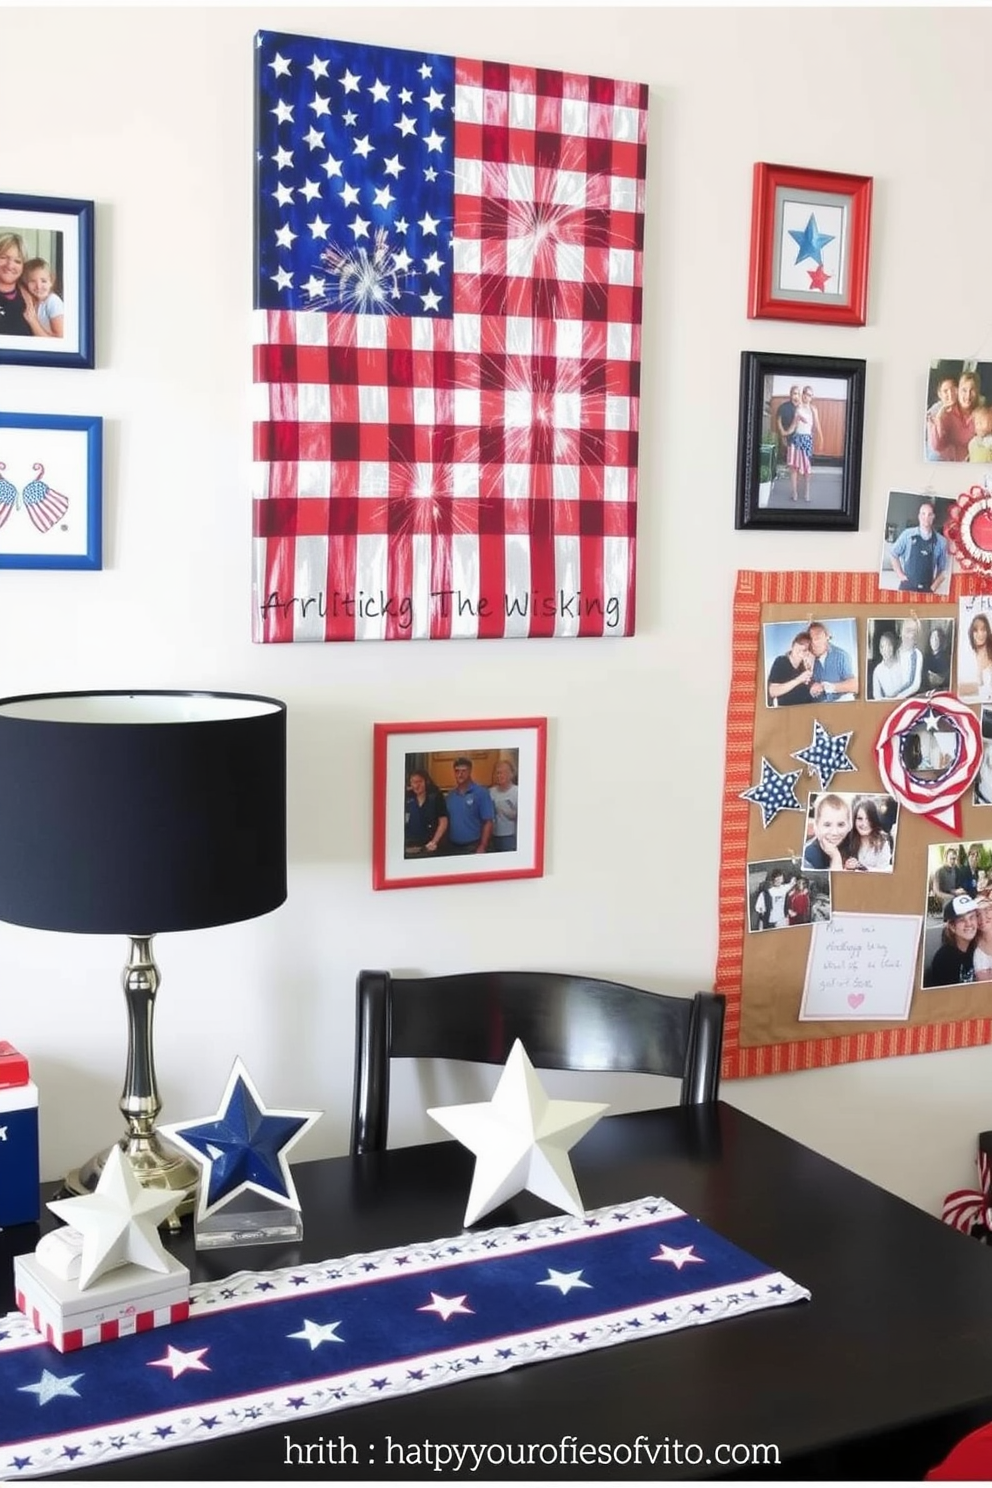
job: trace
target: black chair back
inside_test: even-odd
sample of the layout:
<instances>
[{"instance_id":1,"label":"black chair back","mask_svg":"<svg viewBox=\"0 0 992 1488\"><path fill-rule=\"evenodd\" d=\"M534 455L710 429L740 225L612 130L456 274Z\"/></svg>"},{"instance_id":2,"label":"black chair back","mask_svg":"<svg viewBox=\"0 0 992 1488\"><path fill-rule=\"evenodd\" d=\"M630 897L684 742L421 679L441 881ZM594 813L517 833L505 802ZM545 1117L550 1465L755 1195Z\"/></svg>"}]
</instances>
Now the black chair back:
<instances>
[{"instance_id":1,"label":"black chair back","mask_svg":"<svg viewBox=\"0 0 992 1488\"><path fill-rule=\"evenodd\" d=\"M699 993L690 998L670 996L604 980L551 972L484 972L421 978L395 978L385 971L362 970L357 981L356 1048L351 1144L353 1155L386 1148L392 1057L453 1059L479 1063L503 1064L518 1037L536 1068L663 1075L682 1079L680 1103L691 1106L718 1098L725 1003L721 994Z\"/></svg>"}]
</instances>

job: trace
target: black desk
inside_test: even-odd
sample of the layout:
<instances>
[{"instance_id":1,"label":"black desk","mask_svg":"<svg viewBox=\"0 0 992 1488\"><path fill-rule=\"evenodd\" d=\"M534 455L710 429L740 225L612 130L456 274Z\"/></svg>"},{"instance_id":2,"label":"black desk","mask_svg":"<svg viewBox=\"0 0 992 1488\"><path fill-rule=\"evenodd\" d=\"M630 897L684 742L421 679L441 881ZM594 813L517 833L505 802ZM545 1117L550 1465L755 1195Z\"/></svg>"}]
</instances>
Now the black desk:
<instances>
[{"instance_id":1,"label":"black desk","mask_svg":"<svg viewBox=\"0 0 992 1488\"><path fill-rule=\"evenodd\" d=\"M733 1477L732 1468L676 1465L674 1443L698 1443L708 1455L719 1443L777 1444L782 1467L741 1467L740 1477L918 1479L965 1431L992 1417L992 1251L721 1102L712 1109L680 1108L605 1119L572 1151L575 1173L587 1209L649 1194L662 1195L812 1291L811 1301L294 1423L192 1447L176 1448L61 1476L102 1479L268 1480L447 1479L422 1462L387 1461L387 1444L458 1443L633 1443L639 1435L670 1446L654 1465L492 1465L462 1477L548 1479ZM459 1233L474 1160L462 1147L447 1142L368 1156L298 1164L294 1169L306 1218L303 1244L195 1253L185 1231L174 1246L201 1281L242 1269L268 1269ZM10 1278L9 1256L34 1247L38 1231L25 1226L0 1235L2 1275ZM550 1212L524 1194L486 1221L507 1225ZM286 1437L294 1444L324 1443L324 1461L286 1464ZM13 1306L8 1279L0 1307ZM329 1441L342 1466L328 1465Z\"/></svg>"}]
</instances>

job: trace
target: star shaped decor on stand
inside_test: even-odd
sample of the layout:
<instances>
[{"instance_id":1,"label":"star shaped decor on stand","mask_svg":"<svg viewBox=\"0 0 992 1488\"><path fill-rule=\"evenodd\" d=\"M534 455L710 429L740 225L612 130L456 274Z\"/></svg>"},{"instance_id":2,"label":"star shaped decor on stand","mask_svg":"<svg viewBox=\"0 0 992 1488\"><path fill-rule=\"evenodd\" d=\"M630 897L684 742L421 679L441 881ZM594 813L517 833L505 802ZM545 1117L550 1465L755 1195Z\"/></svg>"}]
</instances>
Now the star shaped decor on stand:
<instances>
[{"instance_id":1,"label":"star shaped decor on stand","mask_svg":"<svg viewBox=\"0 0 992 1488\"><path fill-rule=\"evenodd\" d=\"M584 1212L568 1156L569 1149L592 1128L608 1108L606 1104L548 1099L519 1038L513 1045L491 1101L429 1109L427 1114L477 1156L464 1222L466 1227L524 1189L575 1216Z\"/></svg>"},{"instance_id":2,"label":"star shaped decor on stand","mask_svg":"<svg viewBox=\"0 0 992 1488\"><path fill-rule=\"evenodd\" d=\"M235 1060L219 1110L211 1117L160 1127L160 1131L192 1158L203 1170L197 1209L198 1218L203 1219L234 1198L249 1191L298 1211L300 1205L287 1158L288 1151L313 1125L323 1113L266 1108L241 1059Z\"/></svg>"},{"instance_id":3,"label":"star shaped decor on stand","mask_svg":"<svg viewBox=\"0 0 992 1488\"><path fill-rule=\"evenodd\" d=\"M789 234L795 241L798 249L795 264L797 265L808 259L818 265L822 265L822 249L833 240L835 235L825 234L818 231L815 215L811 213L805 227L801 232L795 229L789 229Z\"/></svg>"},{"instance_id":4,"label":"star shaped decor on stand","mask_svg":"<svg viewBox=\"0 0 992 1488\"><path fill-rule=\"evenodd\" d=\"M817 719L813 721L813 736L811 744L803 749L794 752L791 757L806 763L809 773L818 775L821 790L827 790L834 775L858 769L849 758L848 749L854 730L835 735L830 734Z\"/></svg>"},{"instance_id":5,"label":"star shaped decor on stand","mask_svg":"<svg viewBox=\"0 0 992 1488\"><path fill-rule=\"evenodd\" d=\"M175 1208L180 1195L173 1191L164 1193L142 1187L135 1176L129 1160L120 1147L114 1146L109 1152L96 1189L92 1194L48 1202L50 1210L83 1235L79 1282L80 1290L84 1290L105 1273L127 1263L132 1263L154 1271L168 1272L170 1261L159 1237L157 1227Z\"/></svg>"},{"instance_id":6,"label":"star shaped decor on stand","mask_svg":"<svg viewBox=\"0 0 992 1488\"><path fill-rule=\"evenodd\" d=\"M800 770L779 772L762 756L760 782L739 793L741 798L759 805L762 811L763 827L767 828L779 810L806 810L795 795L795 786L801 774Z\"/></svg>"}]
</instances>

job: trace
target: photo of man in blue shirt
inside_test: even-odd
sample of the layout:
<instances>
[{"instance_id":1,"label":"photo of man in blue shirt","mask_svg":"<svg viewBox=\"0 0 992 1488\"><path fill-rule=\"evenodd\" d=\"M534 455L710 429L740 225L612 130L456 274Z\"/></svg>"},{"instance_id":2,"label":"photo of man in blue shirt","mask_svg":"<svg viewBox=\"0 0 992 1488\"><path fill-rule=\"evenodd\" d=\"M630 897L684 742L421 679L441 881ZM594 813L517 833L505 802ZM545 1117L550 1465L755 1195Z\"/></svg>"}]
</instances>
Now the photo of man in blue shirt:
<instances>
[{"instance_id":1,"label":"photo of man in blue shirt","mask_svg":"<svg viewBox=\"0 0 992 1488\"><path fill-rule=\"evenodd\" d=\"M448 854L486 853L492 835L495 815L493 802L488 789L472 780L472 761L467 756L459 756L454 763L455 787L447 794L446 803L449 821L448 838Z\"/></svg>"}]
</instances>

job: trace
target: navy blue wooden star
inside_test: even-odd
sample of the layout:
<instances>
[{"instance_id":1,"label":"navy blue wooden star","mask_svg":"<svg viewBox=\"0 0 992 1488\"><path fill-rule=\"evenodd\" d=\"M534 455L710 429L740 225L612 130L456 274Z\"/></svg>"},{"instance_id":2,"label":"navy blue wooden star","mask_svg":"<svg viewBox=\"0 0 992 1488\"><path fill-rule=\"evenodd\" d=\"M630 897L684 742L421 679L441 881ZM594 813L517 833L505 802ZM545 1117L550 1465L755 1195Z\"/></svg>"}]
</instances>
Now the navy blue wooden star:
<instances>
[{"instance_id":1,"label":"navy blue wooden star","mask_svg":"<svg viewBox=\"0 0 992 1488\"><path fill-rule=\"evenodd\" d=\"M762 756L760 782L740 793L741 798L761 806L764 828L768 826L779 810L806 810L795 795L795 785L802 771L779 772Z\"/></svg>"},{"instance_id":2,"label":"navy blue wooden star","mask_svg":"<svg viewBox=\"0 0 992 1488\"><path fill-rule=\"evenodd\" d=\"M240 1058L234 1064L219 1110L211 1117L160 1127L161 1132L197 1162L202 1171L197 1213L201 1219L244 1192L250 1191L297 1210L300 1206L286 1154L322 1113L266 1109Z\"/></svg>"},{"instance_id":3,"label":"navy blue wooden star","mask_svg":"<svg viewBox=\"0 0 992 1488\"><path fill-rule=\"evenodd\" d=\"M848 746L853 735L853 731L835 735L829 733L818 720L814 720L812 742L806 748L793 752L792 757L805 763L810 772L818 775L821 790L827 790L835 773L854 771L858 769L848 756Z\"/></svg>"},{"instance_id":4,"label":"navy blue wooden star","mask_svg":"<svg viewBox=\"0 0 992 1488\"><path fill-rule=\"evenodd\" d=\"M796 242L798 250L795 262L797 265L808 259L818 265L822 265L822 250L829 242L834 240L834 235L818 232L815 215L811 213L803 232L789 228L789 234Z\"/></svg>"}]
</instances>

